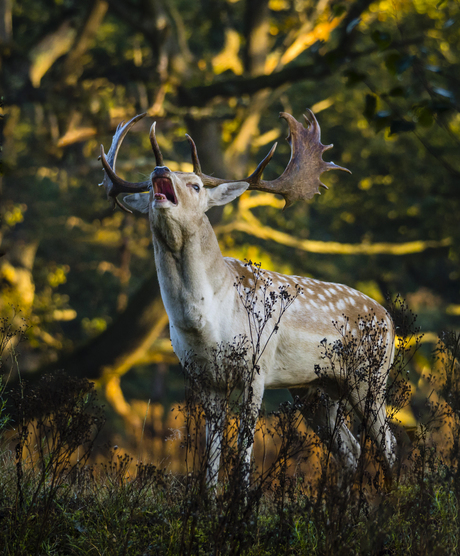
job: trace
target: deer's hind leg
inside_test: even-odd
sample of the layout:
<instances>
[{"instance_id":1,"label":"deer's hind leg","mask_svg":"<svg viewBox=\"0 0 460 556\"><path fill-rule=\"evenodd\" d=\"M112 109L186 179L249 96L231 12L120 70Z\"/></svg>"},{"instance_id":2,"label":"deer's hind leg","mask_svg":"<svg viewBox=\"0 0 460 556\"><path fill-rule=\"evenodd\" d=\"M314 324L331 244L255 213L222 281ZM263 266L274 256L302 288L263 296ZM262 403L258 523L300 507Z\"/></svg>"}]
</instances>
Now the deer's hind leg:
<instances>
[{"instance_id":1,"label":"deer's hind leg","mask_svg":"<svg viewBox=\"0 0 460 556\"><path fill-rule=\"evenodd\" d=\"M360 445L348 427L342 410L340 404L327 394L317 387L311 387L290 389L290 392L294 399L299 401L301 405L300 409L303 416L311 428L319 437L323 444L329 448L332 453L337 459L342 468L352 472L356 469L361 451Z\"/></svg>"},{"instance_id":2,"label":"deer's hind leg","mask_svg":"<svg viewBox=\"0 0 460 556\"><path fill-rule=\"evenodd\" d=\"M354 410L361 420L367 432L376 445L383 458L385 472L391 475L391 471L394 465L396 458L396 440L389 426L386 414L386 406L384 392L376 391L372 392L366 391L362 392L355 388L350 395L350 401Z\"/></svg>"}]
</instances>

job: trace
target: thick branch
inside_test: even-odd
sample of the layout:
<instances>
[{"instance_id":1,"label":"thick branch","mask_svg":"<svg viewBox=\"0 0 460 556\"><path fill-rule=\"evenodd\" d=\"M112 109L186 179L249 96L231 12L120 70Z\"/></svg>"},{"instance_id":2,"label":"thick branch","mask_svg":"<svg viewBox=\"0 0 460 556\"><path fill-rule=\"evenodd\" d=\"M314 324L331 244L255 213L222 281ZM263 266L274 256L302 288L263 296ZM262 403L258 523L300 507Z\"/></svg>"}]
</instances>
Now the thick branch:
<instances>
[{"instance_id":1,"label":"thick branch","mask_svg":"<svg viewBox=\"0 0 460 556\"><path fill-rule=\"evenodd\" d=\"M167 324L168 320L161 299L158 282L156 276L150 276L135 295L131 298L127 308L109 328L89 343L80 349L37 373L41 375L63 368L70 375L83 377L94 380L108 380L114 376L120 376L127 372L146 352Z\"/></svg>"},{"instance_id":2,"label":"thick branch","mask_svg":"<svg viewBox=\"0 0 460 556\"><path fill-rule=\"evenodd\" d=\"M199 107L204 106L211 100L217 97L235 97L247 94L252 95L263 89L273 89L280 86L306 80L316 80L323 79L337 72L340 67L348 64L354 60L378 52L378 47L374 47L358 52L349 52L342 47L333 50L323 56L318 55L314 62L302 65L290 66L272 74L253 77L237 77L205 85L187 88L188 87L178 87L178 96L181 104L188 107L195 106ZM395 42L388 48L417 44L423 41L422 36L407 40Z\"/></svg>"},{"instance_id":3,"label":"thick branch","mask_svg":"<svg viewBox=\"0 0 460 556\"><path fill-rule=\"evenodd\" d=\"M439 241L427 240L421 240L403 243L377 243L369 244L365 243L357 244L348 244L336 242L325 242L321 241L296 238L283 232L262 225L258 219L252 216L246 220L239 220L224 226L220 226L215 230L217 234L227 234L234 231L240 231L259 238L266 240L274 241L281 244L308 252L320 254L353 255L377 255L386 254L398 256L419 253L431 248L438 248L447 247L452 244L452 238L445 238Z\"/></svg>"},{"instance_id":4,"label":"thick branch","mask_svg":"<svg viewBox=\"0 0 460 556\"><path fill-rule=\"evenodd\" d=\"M204 106L211 100L217 97L235 97L247 94L251 95L263 89L271 88L272 89L288 83L292 83L307 79L319 79L330 75L331 71L327 66L314 63L301 66L289 67L275 73L268 75L262 75L255 77L248 77L234 78L206 85L188 88L184 87L178 87L178 94L181 105L189 107L194 106Z\"/></svg>"}]
</instances>

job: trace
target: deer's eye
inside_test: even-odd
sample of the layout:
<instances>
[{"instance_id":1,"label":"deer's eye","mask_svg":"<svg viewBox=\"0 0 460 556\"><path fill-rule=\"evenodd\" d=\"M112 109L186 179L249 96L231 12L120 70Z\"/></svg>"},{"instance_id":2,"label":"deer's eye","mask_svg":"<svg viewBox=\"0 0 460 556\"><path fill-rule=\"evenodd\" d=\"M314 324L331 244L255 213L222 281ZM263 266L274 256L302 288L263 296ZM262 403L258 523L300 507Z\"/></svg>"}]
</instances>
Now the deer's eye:
<instances>
[{"instance_id":1,"label":"deer's eye","mask_svg":"<svg viewBox=\"0 0 460 556\"><path fill-rule=\"evenodd\" d=\"M196 192L199 192L200 190L200 186L197 184L186 184L193 188Z\"/></svg>"}]
</instances>

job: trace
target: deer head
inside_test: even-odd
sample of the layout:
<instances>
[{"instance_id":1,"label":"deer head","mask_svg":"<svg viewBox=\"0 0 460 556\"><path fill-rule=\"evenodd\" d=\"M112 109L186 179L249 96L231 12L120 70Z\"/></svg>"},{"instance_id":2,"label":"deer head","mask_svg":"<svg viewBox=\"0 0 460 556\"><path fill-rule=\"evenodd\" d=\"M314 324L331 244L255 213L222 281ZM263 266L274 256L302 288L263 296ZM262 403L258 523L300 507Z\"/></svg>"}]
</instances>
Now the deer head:
<instances>
[{"instance_id":1,"label":"deer head","mask_svg":"<svg viewBox=\"0 0 460 556\"><path fill-rule=\"evenodd\" d=\"M123 199L128 206L142 213L149 213L149 207L152 206L152 218L163 216L179 222L183 220L184 213L200 215L213 206L226 204L242 194L250 185L246 182L238 182L222 183L212 189L204 187L202 179L194 173L178 172L172 172L167 166L157 166L151 174L150 178L151 182L150 194L140 193L131 194Z\"/></svg>"},{"instance_id":2,"label":"deer head","mask_svg":"<svg viewBox=\"0 0 460 556\"><path fill-rule=\"evenodd\" d=\"M321 173L334 170L350 171L331 162L324 162L321 155L334 145L323 145L320 140L320 127L312 111L308 110L308 117L304 116L307 126L305 127L288 113L281 112L280 116L286 120L290 130L287 140L291 147L291 158L282 175L271 181L262 180L263 171L273 156L277 142L250 176L240 181L231 181L206 175L202 172L196 147L191 137L186 135L190 145L194 170L193 173L171 172L163 163L163 158L155 136L155 122L150 129L150 140L157 164L148 181L137 183L130 183L120 178L115 171L116 158L121 144L129 129L147 114L138 115L125 124L119 124L107 157L101 144L101 158L105 172L103 181L108 197L122 209L127 210L118 200L117 196L122 193L133 193L124 199L128 205L142 212L149 212L149 205L154 209L173 209L178 219L183 207L200 209L204 212L212 206L226 204L248 189L262 191L282 195L286 201L285 208L302 199L307 200L320 193L319 186L327 188L320 180Z\"/></svg>"}]
</instances>

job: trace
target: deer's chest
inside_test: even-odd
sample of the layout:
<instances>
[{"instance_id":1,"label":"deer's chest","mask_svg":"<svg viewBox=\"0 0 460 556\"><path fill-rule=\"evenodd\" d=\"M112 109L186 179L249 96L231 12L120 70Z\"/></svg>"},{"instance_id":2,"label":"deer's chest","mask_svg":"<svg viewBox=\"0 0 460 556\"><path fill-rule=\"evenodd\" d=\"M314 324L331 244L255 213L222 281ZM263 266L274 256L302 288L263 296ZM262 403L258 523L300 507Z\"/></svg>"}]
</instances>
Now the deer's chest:
<instances>
[{"instance_id":1,"label":"deer's chest","mask_svg":"<svg viewBox=\"0 0 460 556\"><path fill-rule=\"evenodd\" d=\"M176 292L176 296L168 296L163 300L170 320L170 333L174 350L180 359L184 358L186 352L202 353L208 348L226 340L228 327L224 324L228 321L229 311L227 300L217 300L212 291L201 291L199 295L194 292L189 292L185 289Z\"/></svg>"}]
</instances>

